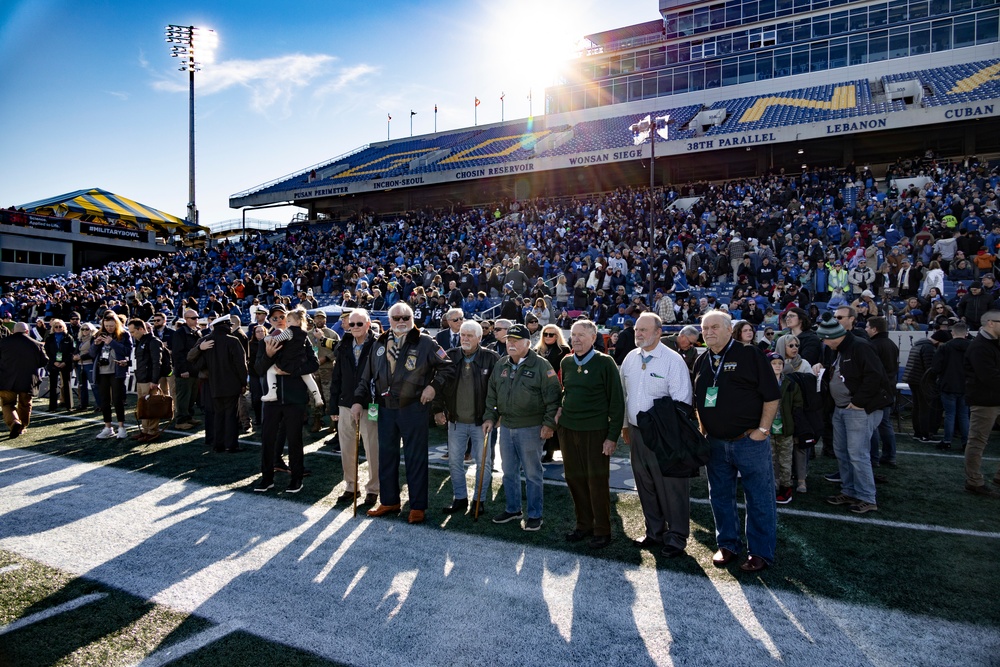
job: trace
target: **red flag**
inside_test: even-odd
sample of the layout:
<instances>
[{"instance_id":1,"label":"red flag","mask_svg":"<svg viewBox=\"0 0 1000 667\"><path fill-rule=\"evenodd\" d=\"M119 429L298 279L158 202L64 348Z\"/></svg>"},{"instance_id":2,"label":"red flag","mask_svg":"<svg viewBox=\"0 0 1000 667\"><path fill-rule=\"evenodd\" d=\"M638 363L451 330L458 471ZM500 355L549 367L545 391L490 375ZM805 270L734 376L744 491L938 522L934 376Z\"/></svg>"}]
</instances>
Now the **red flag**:
<instances>
[{"instance_id":1,"label":"red flag","mask_svg":"<svg viewBox=\"0 0 1000 667\"><path fill-rule=\"evenodd\" d=\"M478 97L476 97L475 100L475 105L477 108L480 104L480 101Z\"/></svg>"},{"instance_id":2,"label":"red flag","mask_svg":"<svg viewBox=\"0 0 1000 667\"><path fill-rule=\"evenodd\" d=\"M505 93L502 92L500 98L501 101L503 101L505 97Z\"/></svg>"},{"instance_id":3,"label":"red flag","mask_svg":"<svg viewBox=\"0 0 1000 667\"><path fill-rule=\"evenodd\" d=\"M435 103L434 110L434 112L437 113L438 111L438 107Z\"/></svg>"}]
</instances>

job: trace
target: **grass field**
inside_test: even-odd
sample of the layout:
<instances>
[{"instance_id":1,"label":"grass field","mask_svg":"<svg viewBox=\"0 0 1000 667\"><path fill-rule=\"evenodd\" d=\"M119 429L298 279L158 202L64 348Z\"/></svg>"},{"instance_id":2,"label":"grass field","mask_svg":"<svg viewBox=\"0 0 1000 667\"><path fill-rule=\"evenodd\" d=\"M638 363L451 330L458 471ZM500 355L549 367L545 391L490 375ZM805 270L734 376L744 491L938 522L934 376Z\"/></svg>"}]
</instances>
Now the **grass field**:
<instances>
[{"instance_id":1,"label":"grass field","mask_svg":"<svg viewBox=\"0 0 1000 667\"><path fill-rule=\"evenodd\" d=\"M901 434L898 469L879 469L889 480L879 487L879 512L857 517L822 501L837 488L822 480L822 474L834 470L835 461L821 458L812 463L809 492L779 510L778 562L759 576L733 576L710 565L715 539L704 479L693 480L692 531L686 558L668 559L635 549L629 538L643 535L642 516L635 494L612 494L613 544L599 553L564 541L561 535L573 526L573 508L565 486L546 484L543 530L529 534L513 523L500 526L466 516L446 517L437 510L451 501L451 485L446 470L431 469L428 523L415 529L405 525L405 512L398 518L376 520L376 525L391 532L419 530L428 539L468 538L486 548L497 541L524 551L536 548L582 557L595 557L610 571L657 570L716 586L735 586L749 595L798 595L885 613L898 612L939 625L960 624L992 631L1000 626L1000 606L992 602L1000 583L996 554L1000 541L1000 502L965 494L961 455L944 455ZM217 625L130 591L136 587L110 585L74 575L16 552L4 538L32 536L31 527L18 524L19 512L0 505L0 583L5 593L0 604L0 626L95 592L106 596L73 610L0 634L0 665L56 665L160 664L163 649L186 641L205 644L171 663L176 665L255 664L325 665L338 663L375 664L339 656L332 661L275 639L234 627L216 637L210 629ZM155 443L139 446L129 441L96 441L97 421L38 412L26 436L4 444L8 451L29 457L39 454L130 474L141 473L186 488L205 488L213 494L233 494L250 505L261 499L249 490L258 473L259 453L253 434L247 437L248 450L238 455L207 452L199 434L174 433ZM343 490L341 461L322 438L307 446L307 466L313 471L300 495L274 494L276 500L311 515L339 513L333 502ZM998 664L1000 653L968 655L953 664ZM493 477L489 517L502 506L500 476ZM336 530L346 531L354 520L340 512ZM5 484L4 472L15 467L13 460L0 468L0 492ZM443 429L434 429L431 444L443 441ZM45 540L44 525L32 539ZM44 488L40 498L62 491ZM916 648L912 664L922 664Z\"/></svg>"}]
</instances>

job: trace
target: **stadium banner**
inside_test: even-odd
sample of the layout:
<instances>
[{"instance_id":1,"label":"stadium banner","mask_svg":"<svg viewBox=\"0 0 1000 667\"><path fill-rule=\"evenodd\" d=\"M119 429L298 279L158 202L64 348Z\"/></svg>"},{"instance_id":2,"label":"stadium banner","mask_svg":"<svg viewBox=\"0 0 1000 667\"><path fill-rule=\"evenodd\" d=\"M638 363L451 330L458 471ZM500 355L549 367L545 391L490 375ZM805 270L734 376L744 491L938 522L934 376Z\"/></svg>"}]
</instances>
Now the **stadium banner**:
<instances>
[{"instance_id":1,"label":"stadium banner","mask_svg":"<svg viewBox=\"0 0 1000 667\"><path fill-rule=\"evenodd\" d=\"M965 121L976 118L1000 116L1000 98L953 105L941 105L777 127L761 128L751 131L708 135L657 142L656 157L665 157L760 145L795 142L837 136ZM429 185L515 175L527 175L537 172L643 159L650 159L650 145L646 143L639 146L624 146L589 152L546 157L520 161L489 164L388 178L337 184L335 178L290 193L279 192L259 197L250 195L237 201L231 199L231 205L252 205L288 200L289 194L294 201L358 194Z\"/></svg>"},{"instance_id":2,"label":"stadium banner","mask_svg":"<svg viewBox=\"0 0 1000 667\"><path fill-rule=\"evenodd\" d=\"M72 232L72 221L68 219L43 216L16 211L6 210L0 210L0 224L7 224L51 231Z\"/></svg>"},{"instance_id":3,"label":"stadium banner","mask_svg":"<svg viewBox=\"0 0 1000 667\"><path fill-rule=\"evenodd\" d=\"M88 223L81 223L81 233L94 236L124 240L143 242L151 242L151 238L152 232L149 231Z\"/></svg>"}]
</instances>

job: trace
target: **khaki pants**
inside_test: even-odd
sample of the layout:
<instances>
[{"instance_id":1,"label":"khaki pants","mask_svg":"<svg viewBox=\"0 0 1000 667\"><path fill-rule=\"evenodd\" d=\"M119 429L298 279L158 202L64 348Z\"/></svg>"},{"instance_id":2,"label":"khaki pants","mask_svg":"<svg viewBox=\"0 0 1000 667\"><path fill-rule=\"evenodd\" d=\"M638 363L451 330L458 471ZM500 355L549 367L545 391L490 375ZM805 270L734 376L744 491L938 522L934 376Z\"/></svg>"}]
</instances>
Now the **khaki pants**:
<instances>
[{"instance_id":1,"label":"khaki pants","mask_svg":"<svg viewBox=\"0 0 1000 667\"><path fill-rule=\"evenodd\" d=\"M311 413L313 417L322 417L330 413L330 384L332 377L332 365L329 364L313 373L313 377L318 386L324 402L323 407L313 406Z\"/></svg>"},{"instance_id":2,"label":"khaki pants","mask_svg":"<svg viewBox=\"0 0 1000 667\"><path fill-rule=\"evenodd\" d=\"M26 429L30 422L32 406L32 393L26 392L0 391L0 406L2 406L2 412L4 421L8 428L17 423L21 423Z\"/></svg>"},{"instance_id":3,"label":"khaki pants","mask_svg":"<svg viewBox=\"0 0 1000 667\"><path fill-rule=\"evenodd\" d=\"M965 462L966 484L973 486L981 486L986 483L981 471L982 458L994 424L1000 416L1000 406L970 406L969 437L965 452ZM995 475L994 480L1000 480L1000 468Z\"/></svg>"},{"instance_id":4,"label":"khaki pants","mask_svg":"<svg viewBox=\"0 0 1000 667\"><path fill-rule=\"evenodd\" d=\"M156 419L144 419L140 421L140 431L145 434L156 435L160 433L160 420ZM143 383L141 382L137 384L137 399L140 400L144 397L149 394L153 383Z\"/></svg>"},{"instance_id":5,"label":"khaki pants","mask_svg":"<svg viewBox=\"0 0 1000 667\"><path fill-rule=\"evenodd\" d=\"M338 430L347 492L353 492L358 482L355 472L355 464L357 429L352 417L350 408L339 406L339 413ZM363 411L360 426L364 449L369 469L369 479L365 489L366 493L379 493L379 451L377 422L367 419L367 411Z\"/></svg>"}]
</instances>

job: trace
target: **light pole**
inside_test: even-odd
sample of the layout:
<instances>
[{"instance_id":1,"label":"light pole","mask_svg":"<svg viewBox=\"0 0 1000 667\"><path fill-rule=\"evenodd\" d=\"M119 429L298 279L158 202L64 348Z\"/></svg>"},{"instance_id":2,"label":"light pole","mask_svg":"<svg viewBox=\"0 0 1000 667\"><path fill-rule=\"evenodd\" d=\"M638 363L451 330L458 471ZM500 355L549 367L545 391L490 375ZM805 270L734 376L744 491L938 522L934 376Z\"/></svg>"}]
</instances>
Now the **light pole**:
<instances>
[{"instance_id":1,"label":"light pole","mask_svg":"<svg viewBox=\"0 0 1000 667\"><path fill-rule=\"evenodd\" d=\"M648 297L651 308L654 291L654 277L653 269L655 229L655 136L662 129L664 133L664 139L667 139L666 127L669 122L669 115L653 119L649 114L647 117L629 127L633 135L634 144L638 145L649 139L651 148L650 171L649 236L649 288Z\"/></svg>"},{"instance_id":2,"label":"light pole","mask_svg":"<svg viewBox=\"0 0 1000 667\"><path fill-rule=\"evenodd\" d=\"M210 51L214 49L216 38L215 31L188 26L168 25L166 29L166 42L171 44L171 56L183 59L179 70L189 72L189 200L187 206L187 222L192 225L198 225L198 215L195 196L195 95L194 90L195 72L200 70L201 62L196 60L196 49Z\"/></svg>"}]
</instances>

